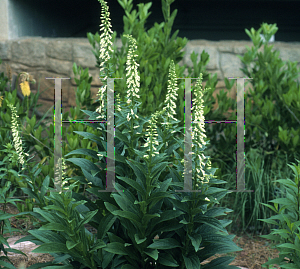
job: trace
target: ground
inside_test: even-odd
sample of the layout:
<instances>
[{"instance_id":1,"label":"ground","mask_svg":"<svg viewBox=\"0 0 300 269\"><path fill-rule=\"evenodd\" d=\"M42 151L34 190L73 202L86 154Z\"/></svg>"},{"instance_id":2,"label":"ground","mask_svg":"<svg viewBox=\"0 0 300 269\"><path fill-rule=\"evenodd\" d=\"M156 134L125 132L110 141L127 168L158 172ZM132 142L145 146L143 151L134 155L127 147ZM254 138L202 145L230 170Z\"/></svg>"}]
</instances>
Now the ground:
<instances>
[{"instance_id":1,"label":"ground","mask_svg":"<svg viewBox=\"0 0 300 269\"><path fill-rule=\"evenodd\" d=\"M279 252L275 249L271 249L271 241L266 239L261 238L258 236L252 236L245 234L240 234L235 237L233 241L240 247L244 250L233 254L237 256L231 264L232 265L239 266L243 268L252 269L258 269L263 268L261 265L268 261L268 257L272 259L273 258L278 257ZM26 267L34 264L48 261L52 261L54 259L51 255L47 254L28 254L28 258L22 255L16 255L11 257L11 261L13 262L14 266L18 268L22 262ZM11 221L11 225L13 228L29 230L34 228L31 221L22 220L18 220L14 217L10 219ZM7 207L7 213L15 214L19 213L18 209L12 205L8 204ZM24 232L14 232L13 235L8 234L4 234L4 237L20 236L29 235L25 230ZM214 259L224 255L218 255L203 262L202 265ZM85 226L91 233L96 233L96 230L89 226ZM0 210L3 210L3 206L1 204ZM278 265L276 268L280 268ZM0 254L2 257L3 253Z\"/></svg>"}]
</instances>

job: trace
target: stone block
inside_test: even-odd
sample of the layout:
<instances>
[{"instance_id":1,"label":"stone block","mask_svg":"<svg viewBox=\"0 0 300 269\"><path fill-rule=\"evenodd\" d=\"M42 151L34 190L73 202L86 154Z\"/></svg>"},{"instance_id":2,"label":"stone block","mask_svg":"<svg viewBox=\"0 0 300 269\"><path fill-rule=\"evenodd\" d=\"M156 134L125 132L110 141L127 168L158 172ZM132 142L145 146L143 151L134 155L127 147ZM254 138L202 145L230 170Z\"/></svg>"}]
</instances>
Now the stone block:
<instances>
[{"instance_id":1,"label":"stone block","mask_svg":"<svg viewBox=\"0 0 300 269\"><path fill-rule=\"evenodd\" d=\"M244 46L235 46L237 47L233 47L233 51L235 54L242 55L246 53L247 52L247 48Z\"/></svg>"},{"instance_id":2,"label":"stone block","mask_svg":"<svg viewBox=\"0 0 300 269\"><path fill-rule=\"evenodd\" d=\"M60 76L65 77L67 76L68 78L71 74L69 73L72 72L72 63L69 61L57 59L51 58L47 58L46 61L46 70L48 70L54 72Z\"/></svg>"},{"instance_id":3,"label":"stone block","mask_svg":"<svg viewBox=\"0 0 300 269\"><path fill-rule=\"evenodd\" d=\"M76 107L76 97L77 87L71 86L67 88L66 89L66 93L65 97L66 96L68 101L67 106L70 107Z\"/></svg>"},{"instance_id":4,"label":"stone block","mask_svg":"<svg viewBox=\"0 0 300 269\"><path fill-rule=\"evenodd\" d=\"M48 102L49 100L53 106L54 102L54 98L55 80L53 79L45 79L48 78L53 77L57 77L57 74L49 72L42 71L38 73L38 76L35 76L36 81L37 79L37 83L36 85L40 84L40 91L41 93L39 97L39 100L44 100ZM70 99L69 94L70 83L69 80L63 79L62 82L62 101L66 103L65 105L68 105L69 99ZM67 76L63 76L61 77L65 77Z\"/></svg>"},{"instance_id":5,"label":"stone block","mask_svg":"<svg viewBox=\"0 0 300 269\"><path fill-rule=\"evenodd\" d=\"M286 48L283 47L279 48L280 53L279 57L284 61L288 61L300 63L300 50L296 48Z\"/></svg>"},{"instance_id":6,"label":"stone block","mask_svg":"<svg viewBox=\"0 0 300 269\"><path fill-rule=\"evenodd\" d=\"M46 61L46 46L45 42L40 39L24 39L17 41L13 41L11 45L12 61L23 64L27 66L36 67L45 67Z\"/></svg>"},{"instance_id":7,"label":"stone block","mask_svg":"<svg viewBox=\"0 0 300 269\"><path fill-rule=\"evenodd\" d=\"M37 110L43 115L45 115L48 110L54 105L54 102L50 100L38 99L38 100L37 104L41 104L43 106L38 107ZM52 117L53 119L53 115L51 110L50 110L47 115L48 117Z\"/></svg>"},{"instance_id":8,"label":"stone block","mask_svg":"<svg viewBox=\"0 0 300 269\"><path fill-rule=\"evenodd\" d=\"M10 46L10 42L4 41L0 41L0 59L5 60L10 60L11 56Z\"/></svg>"},{"instance_id":9,"label":"stone block","mask_svg":"<svg viewBox=\"0 0 300 269\"><path fill-rule=\"evenodd\" d=\"M73 61L77 63L76 64L82 67L83 69L88 68L95 68L96 62L97 64L96 59L93 53L92 52L92 46L89 44L85 44L79 43L81 44L73 43Z\"/></svg>"},{"instance_id":10,"label":"stone block","mask_svg":"<svg viewBox=\"0 0 300 269\"><path fill-rule=\"evenodd\" d=\"M63 41L50 40L46 46L46 55L51 58L62 60L70 61L72 58L72 43L67 41Z\"/></svg>"},{"instance_id":11,"label":"stone block","mask_svg":"<svg viewBox=\"0 0 300 269\"><path fill-rule=\"evenodd\" d=\"M224 43L226 44L224 44L220 43L218 47L218 51L220 52L233 53L234 51L234 46L231 44Z\"/></svg>"},{"instance_id":12,"label":"stone block","mask_svg":"<svg viewBox=\"0 0 300 269\"><path fill-rule=\"evenodd\" d=\"M242 68L242 64L240 60L235 54L225 53L221 53L220 56L220 68L223 73L224 78L227 77L243 77L245 76L241 70L238 69L241 68Z\"/></svg>"}]
</instances>

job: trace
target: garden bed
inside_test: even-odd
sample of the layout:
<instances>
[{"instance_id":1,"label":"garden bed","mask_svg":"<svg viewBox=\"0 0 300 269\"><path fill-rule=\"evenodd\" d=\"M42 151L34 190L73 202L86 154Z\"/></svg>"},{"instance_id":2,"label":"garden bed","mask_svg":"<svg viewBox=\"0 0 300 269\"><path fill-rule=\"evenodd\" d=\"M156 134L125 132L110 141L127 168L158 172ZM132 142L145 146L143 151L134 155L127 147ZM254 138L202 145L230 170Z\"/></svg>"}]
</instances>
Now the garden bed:
<instances>
[{"instance_id":1,"label":"garden bed","mask_svg":"<svg viewBox=\"0 0 300 269\"><path fill-rule=\"evenodd\" d=\"M254 269L259 269L263 268L261 265L268 261L268 258L272 259L273 258L278 257L279 252L275 249L271 249L271 241L257 236L251 236L246 234L236 235L233 241L244 250L242 251L231 254L236 258L231 264L241 268ZM28 257L22 255L10 253L9 257L13 263L17 268L22 264L27 267L31 265L54 260L53 256L49 254L30 253L36 246L30 242L25 242L21 243L16 246L13 246L14 242L23 237L30 234L25 230L35 229L29 220L19 220L14 217L10 219L12 227L24 232L14 232L13 235L8 234L4 234L4 237L9 237L9 243L12 248L16 248L26 253ZM14 206L10 204L7 204L7 213L15 214L19 213L18 209ZM84 226L93 234L97 232L94 228L88 225ZM205 264L214 259L223 255L217 255L206 260L201 264ZM3 210L3 206L0 206L0 210ZM278 265L276 268L280 268Z\"/></svg>"}]
</instances>

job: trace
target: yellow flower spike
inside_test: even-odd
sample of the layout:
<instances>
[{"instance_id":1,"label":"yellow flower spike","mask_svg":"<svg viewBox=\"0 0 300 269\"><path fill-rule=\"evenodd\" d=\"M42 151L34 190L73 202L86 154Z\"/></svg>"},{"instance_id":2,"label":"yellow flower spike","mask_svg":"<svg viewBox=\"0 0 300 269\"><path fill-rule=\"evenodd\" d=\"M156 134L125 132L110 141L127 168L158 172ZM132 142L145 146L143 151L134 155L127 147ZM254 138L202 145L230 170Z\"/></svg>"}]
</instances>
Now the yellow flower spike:
<instances>
[{"instance_id":1,"label":"yellow flower spike","mask_svg":"<svg viewBox=\"0 0 300 269\"><path fill-rule=\"evenodd\" d=\"M22 94L25 96L23 97L28 96L29 96L31 92L30 89L29 82L27 81L23 81L25 82L20 83L20 88L21 86Z\"/></svg>"}]
</instances>

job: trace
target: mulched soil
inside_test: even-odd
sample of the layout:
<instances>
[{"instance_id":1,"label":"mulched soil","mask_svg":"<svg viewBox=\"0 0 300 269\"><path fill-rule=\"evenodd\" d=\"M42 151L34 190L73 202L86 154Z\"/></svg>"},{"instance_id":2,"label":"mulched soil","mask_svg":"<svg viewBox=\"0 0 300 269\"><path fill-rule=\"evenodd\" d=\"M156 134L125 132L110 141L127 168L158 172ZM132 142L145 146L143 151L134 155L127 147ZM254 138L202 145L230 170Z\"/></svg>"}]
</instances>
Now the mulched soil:
<instances>
[{"instance_id":1,"label":"mulched soil","mask_svg":"<svg viewBox=\"0 0 300 269\"><path fill-rule=\"evenodd\" d=\"M268 261L268 258L272 259L278 257L279 252L275 249L271 249L271 241L257 236L252 237L246 234L240 234L235 237L233 241L240 247L244 250L243 251L232 253L231 256L235 256L235 260L230 264L233 265L243 267L250 269L258 269L263 268L261 265ZM34 264L42 262L53 261L54 259L51 255L47 254L39 254L39 256L34 256L28 255L28 258L22 255L16 255L15 257L11 257L11 261L17 268L22 264L27 267ZM4 234L4 237L9 237L23 235L30 235L26 230L27 230L34 229L31 221L21 220L13 217L10 219L12 227L20 230L24 230L26 231L21 232L13 232L13 235L8 234ZM7 204L7 213L15 214L19 213L18 209L14 206L10 204ZM225 256L223 255L217 255L205 261L201 264L204 264L218 257ZM96 233L96 230L90 226L87 225L86 228L92 233ZM3 210L3 206L1 204L0 210ZM280 268L278 265L276 268ZM1 252L1 257L3 254Z\"/></svg>"}]
</instances>

